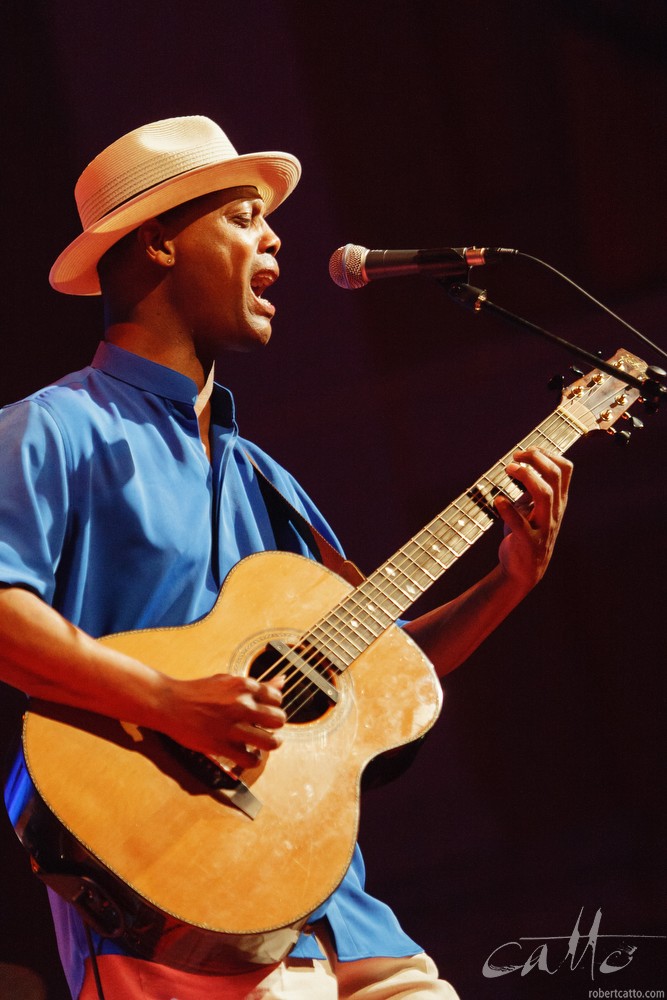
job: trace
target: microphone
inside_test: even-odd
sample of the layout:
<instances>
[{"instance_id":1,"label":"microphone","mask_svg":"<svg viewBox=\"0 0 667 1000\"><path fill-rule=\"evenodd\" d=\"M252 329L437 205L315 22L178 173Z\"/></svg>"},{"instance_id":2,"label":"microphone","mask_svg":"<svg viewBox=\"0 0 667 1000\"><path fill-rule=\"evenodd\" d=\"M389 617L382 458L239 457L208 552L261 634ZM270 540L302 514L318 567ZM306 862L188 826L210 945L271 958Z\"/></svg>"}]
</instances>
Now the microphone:
<instances>
[{"instance_id":1,"label":"microphone","mask_svg":"<svg viewBox=\"0 0 667 1000\"><path fill-rule=\"evenodd\" d=\"M335 284L346 289L357 289L376 279L419 274L456 279L465 278L469 268L484 264L490 259L509 254L515 255L520 252L513 249L468 247L413 250L372 250L353 244L348 244L332 253L329 264L329 273Z\"/></svg>"}]
</instances>

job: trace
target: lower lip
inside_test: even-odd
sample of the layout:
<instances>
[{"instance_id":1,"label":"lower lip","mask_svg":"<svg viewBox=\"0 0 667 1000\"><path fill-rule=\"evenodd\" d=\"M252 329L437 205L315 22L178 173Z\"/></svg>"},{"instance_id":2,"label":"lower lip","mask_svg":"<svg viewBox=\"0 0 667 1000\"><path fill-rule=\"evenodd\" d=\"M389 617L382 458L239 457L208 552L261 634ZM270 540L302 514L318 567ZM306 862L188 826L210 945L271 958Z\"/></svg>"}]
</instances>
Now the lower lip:
<instances>
[{"instance_id":1,"label":"lower lip","mask_svg":"<svg viewBox=\"0 0 667 1000\"><path fill-rule=\"evenodd\" d=\"M255 300L263 314L269 317L274 317L276 309L274 305L269 301L253 294Z\"/></svg>"}]
</instances>

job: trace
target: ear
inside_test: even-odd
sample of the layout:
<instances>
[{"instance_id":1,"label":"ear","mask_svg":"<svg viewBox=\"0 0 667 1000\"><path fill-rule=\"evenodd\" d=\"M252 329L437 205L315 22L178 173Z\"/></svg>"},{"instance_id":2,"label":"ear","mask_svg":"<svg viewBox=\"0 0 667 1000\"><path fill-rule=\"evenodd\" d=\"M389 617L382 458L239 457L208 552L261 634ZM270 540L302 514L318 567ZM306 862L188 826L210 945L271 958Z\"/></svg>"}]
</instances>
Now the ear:
<instances>
[{"instance_id":1,"label":"ear","mask_svg":"<svg viewBox=\"0 0 667 1000\"><path fill-rule=\"evenodd\" d=\"M140 244L149 259L160 267L168 268L174 265L175 259L175 248L173 240L167 238L164 226L157 218L146 221L140 228L138 235Z\"/></svg>"}]
</instances>

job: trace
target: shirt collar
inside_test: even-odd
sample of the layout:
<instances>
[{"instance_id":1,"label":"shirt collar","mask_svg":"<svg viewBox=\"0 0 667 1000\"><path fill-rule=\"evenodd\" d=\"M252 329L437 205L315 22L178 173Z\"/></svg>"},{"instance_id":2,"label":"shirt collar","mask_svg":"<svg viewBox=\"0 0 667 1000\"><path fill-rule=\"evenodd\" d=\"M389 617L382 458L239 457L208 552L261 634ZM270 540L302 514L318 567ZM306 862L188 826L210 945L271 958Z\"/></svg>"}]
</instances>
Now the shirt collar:
<instances>
[{"instance_id":1,"label":"shirt collar","mask_svg":"<svg viewBox=\"0 0 667 1000\"><path fill-rule=\"evenodd\" d=\"M92 367L139 389L171 400L175 402L195 405L198 394L197 386L192 379L170 368L128 351L114 344L103 341L99 345L92 362ZM223 386L216 384L214 388L213 405L216 418L229 426L234 423L234 402L231 392Z\"/></svg>"}]
</instances>

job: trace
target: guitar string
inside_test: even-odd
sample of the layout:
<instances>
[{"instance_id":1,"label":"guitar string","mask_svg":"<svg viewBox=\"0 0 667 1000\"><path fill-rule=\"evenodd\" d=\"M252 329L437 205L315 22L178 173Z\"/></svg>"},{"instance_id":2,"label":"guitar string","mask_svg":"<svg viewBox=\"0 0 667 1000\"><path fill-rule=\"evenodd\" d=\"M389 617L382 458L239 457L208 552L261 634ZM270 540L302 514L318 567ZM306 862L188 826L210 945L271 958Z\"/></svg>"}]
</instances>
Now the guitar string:
<instances>
[{"instance_id":1,"label":"guitar string","mask_svg":"<svg viewBox=\"0 0 667 1000\"><path fill-rule=\"evenodd\" d=\"M440 520L463 541L465 547L460 551L453 549L453 555L457 558L486 531L496 519L471 498L469 492L456 499L448 510L452 511L452 515L461 514L456 525L449 523L441 514ZM359 615L351 616L349 610L346 615L345 605L358 603L357 593L364 588L362 584L350 599L350 595L330 613L328 634L326 628L326 618L323 623L317 623L296 647L300 652L304 645L308 647L308 636L318 632L324 636L325 655L327 643L331 644L333 637L331 630L331 618L337 618L341 621L334 630L338 635L338 646L340 650L340 636L344 637L347 643L356 649L357 654L362 652L371 644L361 638L361 645L356 645L357 632L350 633L350 624L357 628ZM393 569L405 582L396 581L395 586L404 599L408 597L414 599L427 588L415 583L415 573L406 571L406 564L410 565L429 578L428 586L438 578L440 573L433 577L426 567L405 550L412 546L424 550L419 540L422 532L410 541L404 549L385 565L387 569ZM291 687L283 688L283 702L289 717L302 710L317 693L317 683L309 682L307 673L295 668L292 674L296 681ZM513 480L502 472L503 459L491 471L481 478L489 481L495 489L497 484L494 480L508 480L501 492L506 493ZM327 663L331 667L331 662L316 645L309 656L302 661L313 671ZM553 447L562 447L547 433L545 428L541 427L531 433L522 443L523 447L528 447L542 437ZM445 568L440 561L428 553L428 558L439 566L441 573ZM378 636L372 629L365 626L371 635L371 642ZM397 604L389 597L390 601L402 612L403 602ZM374 615L366 613L366 618L378 623ZM562 423L557 418L551 422L557 427ZM486 522L477 519L481 514L487 518ZM501 474L490 478L497 468ZM294 695L291 700L285 701L285 695ZM391 615L389 621L396 621L395 616ZM472 530L472 536L466 534L466 530ZM275 671L277 664L273 664L271 671ZM311 683L311 690L306 686ZM389 596L385 593L383 597ZM460 526L463 530L459 531Z\"/></svg>"},{"instance_id":2,"label":"guitar string","mask_svg":"<svg viewBox=\"0 0 667 1000\"><path fill-rule=\"evenodd\" d=\"M468 549L495 520L471 498L470 490L454 501L449 509L433 521L429 527L440 520L464 542L464 548L460 551L454 549L453 553L456 559ZM529 447L537 443L540 437L545 438L547 442L561 452L571 445L581 434L578 428L568 427L569 421L562 419L564 415L557 410L551 417L527 436L521 443L520 447ZM292 674L296 681L293 686L283 689L283 701L288 715L288 719L303 709L316 694L319 689L316 683L308 681L307 673L295 668ZM297 648L308 644L308 636L318 629L329 640L333 639L330 628L327 636L326 625L334 615L342 621L336 630L339 636L343 635L354 648L355 643L351 639L355 636L349 632L349 613L344 615L345 605L350 603L350 594L331 612L328 618L318 623L302 639ZM504 471L503 466L508 463L518 448L514 448L478 481L477 486L484 480L490 482L492 487L507 495L508 488L514 485L513 481ZM408 587L413 586L413 577L404 569L407 562L417 566L423 573L423 567L402 550L383 567L392 569L408 582ZM325 663L330 663L317 647L311 647L312 651L309 657L302 661L313 671ZM445 516L449 511L460 513L465 523L462 531L447 521ZM563 444L558 443L551 435L552 426L565 431ZM408 596L414 600L414 595L397 581L395 587L405 600ZM489 522L480 524L474 514L486 514ZM405 548L413 544L420 548L419 539L423 531L410 541ZM371 643L364 643L356 647L358 653L363 652ZM445 569L440 562L429 554L429 558L440 566L441 570ZM398 604L389 598L396 607L403 611L403 602ZM289 701L285 702L285 695L296 695ZM465 534L465 529L472 529L472 537ZM363 583L353 595L353 602L359 590L363 589ZM370 629L373 641L377 636ZM271 671L275 671L277 664L273 664ZM391 616L392 621L396 621L396 616ZM312 688L308 692L308 682ZM573 440L568 440L571 434ZM424 588L418 588L422 593ZM289 662L283 657L283 662ZM439 532L436 537L441 538Z\"/></svg>"},{"instance_id":3,"label":"guitar string","mask_svg":"<svg viewBox=\"0 0 667 1000\"><path fill-rule=\"evenodd\" d=\"M307 671L296 668L284 672L288 679L294 678L296 683L283 689L283 701L289 718L301 711L318 692L319 686L307 677L325 665L339 673L339 668L322 652L321 645L341 653L341 638L360 654L416 599L414 589L422 593L492 525L498 516L489 512L491 504L480 489L484 507L470 496L484 483L490 484L492 493L511 496L512 488L519 490L519 498L524 492L504 470L516 451L539 444L541 437L561 455L587 430L561 407L554 412L480 478L473 487L459 497L440 515L409 541L407 545L333 609L326 618L317 623L297 642L297 648L310 647L311 651L302 661ZM427 551L420 539L427 534L436 539L435 545L444 544L453 557L444 564L432 552L433 546ZM434 578L424 564L407 552L412 545L440 569ZM464 547L459 551L434 526L447 528L463 541ZM410 573L405 568L409 563L430 580L424 588L415 582L415 572ZM350 631L351 625L358 630L359 618L371 637L370 642L361 637L361 646L356 645L358 631ZM380 575L391 570L408 584L388 581ZM369 586L371 590L371 601L366 600L362 615L359 595ZM281 663L289 663L286 657L281 657L259 680L274 674ZM382 600L389 602L399 609L399 615L389 614ZM375 616L374 610L379 610L390 619L384 623ZM397 602L384 589L388 583L393 594L403 598ZM309 638L319 632L318 646L313 645ZM457 512L461 515L456 525L451 523L451 516ZM475 515L485 515L489 522L480 523ZM377 633L364 620L381 628ZM285 703L285 696L291 694L292 700ZM552 437L554 430L561 433ZM472 530L472 536L465 533Z\"/></svg>"},{"instance_id":4,"label":"guitar string","mask_svg":"<svg viewBox=\"0 0 667 1000\"><path fill-rule=\"evenodd\" d=\"M359 617L358 594L353 599L346 602L347 607L337 608L335 614L330 616L328 622L311 630L311 635L320 640L310 656L305 658L312 670L327 664L327 644L334 640L334 649L352 646L360 654L370 643L358 633ZM393 560L392 567L399 574L388 595L386 591L387 581L382 581L382 586L373 589L381 594L380 606L384 611L388 600L400 614L405 597L413 598L425 589L422 585L415 586L415 566L433 582L433 574L428 572L428 568L416 561L410 553L405 553ZM479 513L479 507L471 502L460 501L454 504L452 514L461 513L470 517L461 532L456 525L444 521L445 526L463 542L463 549L458 550L454 541L453 555L457 557L494 521L489 514L485 523L480 522L475 515ZM298 682L284 690L287 697L285 704L290 716L303 709L316 693L313 687L309 692L308 687ZM368 622L377 621L377 615L369 614L366 606L366 621L362 623L372 642L378 635ZM418 551L421 543L418 538L412 545ZM402 601L398 604L392 597L396 594L400 595ZM391 622L396 618L396 614L387 616ZM436 564L442 568L441 560L435 560ZM388 622L381 622L383 630ZM442 533L438 532L436 537L442 538ZM433 564L432 554L429 558ZM323 635L325 642L320 641Z\"/></svg>"}]
</instances>

